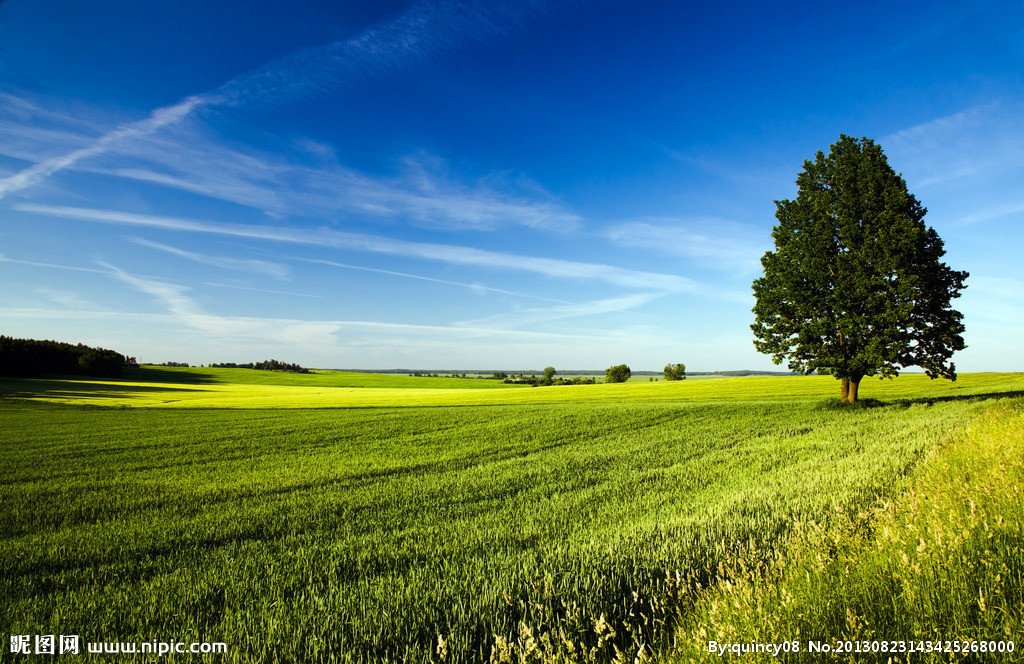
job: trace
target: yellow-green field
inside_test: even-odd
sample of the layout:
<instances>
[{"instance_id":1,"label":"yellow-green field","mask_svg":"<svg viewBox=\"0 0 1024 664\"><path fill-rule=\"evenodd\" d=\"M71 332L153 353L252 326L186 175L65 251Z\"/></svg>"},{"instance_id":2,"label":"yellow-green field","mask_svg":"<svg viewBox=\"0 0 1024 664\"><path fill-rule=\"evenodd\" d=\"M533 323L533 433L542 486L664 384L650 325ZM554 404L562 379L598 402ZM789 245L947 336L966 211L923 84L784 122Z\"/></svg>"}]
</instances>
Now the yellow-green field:
<instances>
[{"instance_id":1,"label":"yellow-green field","mask_svg":"<svg viewBox=\"0 0 1024 664\"><path fill-rule=\"evenodd\" d=\"M284 374L242 369L156 368L144 370L142 380L66 379L0 379L0 394L13 398L82 405L175 408L377 408L382 407L655 402L688 402L695 403L824 399L838 395L838 382L830 376L782 377L740 377L719 379L537 387L505 384L495 380L446 378L427 378L396 375L322 371L311 374ZM962 374L957 381L933 380L922 374L907 374L894 379L863 379L860 397L890 401L908 399L946 399L964 396L1024 392L1024 374L987 374Z\"/></svg>"},{"instance_id":2,"label":"yellow-green field","mask_svg":"<svg viewBox=\"0 0 1024 664\"><path fill-rule=\"evenodd\" d=\"M828 377L759 377L532 388L481 380L320 372L312 375L274 374L252 370L142 368L126 380L1 379L0 395L0 636L73 633L86 642L216 641L227 644L228 653L194 659L221 662L594 662L704 660L708 638L781 639L793 628L803 638L940 636L947 627L962 636L1008 639L1021 623L1021 513L1014 486L1024 485L1021 446L999 443L1021 427L1022 374L965 374L955 384L913 375L862 384L863 408L837 407L838 382ZM956 581L952 610L923 599L922 583L893 584L893 572L904 573L920 561L919 571ZM919 528L925 551L944 551L931 568L924 565L916 535L876 542L873 529L897 523ZM935 522L972 526L968 549L937 538ZM912 505L919 494L937 498L933 521L914 522ZM859 597L845 605L831 590L846 583ZM885 623L894 606L913 615ZM966 480L946 497L936 487ZM860 570L857 584L846 580L843 569Z\"/></svg>"}]
</instances>

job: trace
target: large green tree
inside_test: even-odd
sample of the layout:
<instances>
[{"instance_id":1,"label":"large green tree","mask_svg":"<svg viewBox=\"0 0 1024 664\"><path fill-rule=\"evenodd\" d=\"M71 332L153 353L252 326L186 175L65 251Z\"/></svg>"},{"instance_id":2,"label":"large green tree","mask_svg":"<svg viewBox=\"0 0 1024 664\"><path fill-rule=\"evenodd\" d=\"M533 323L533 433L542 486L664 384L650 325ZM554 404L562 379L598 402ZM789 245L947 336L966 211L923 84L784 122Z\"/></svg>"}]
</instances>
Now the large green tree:
<instances>
[{"instance_id":1,"label":"large green tree","mask_svg":"<svg viewBox=\"0 0 1024 664\"><path fill-rule=\"evenodd\" d=\"M881 148L870 139L841 135L826 157L820 150L813 161L806 160L796 182L799 188L796 199L776 201L775 249L762 256L764 276L754 281L755 307L754 344L759 352L770 354L777 365L787 358L790 369L801 373L828 372L841 381L842 400L856 402L859 383L864 376L892 377L907 366L921 366L930 377L957 378L951 355L964 347L962 315L949 305L959 294L969 273L951 270L941 259L945 253L940 237L922 221L927 211L909 191L903 178L890 167Z\"/></svg>"}]
</instances>

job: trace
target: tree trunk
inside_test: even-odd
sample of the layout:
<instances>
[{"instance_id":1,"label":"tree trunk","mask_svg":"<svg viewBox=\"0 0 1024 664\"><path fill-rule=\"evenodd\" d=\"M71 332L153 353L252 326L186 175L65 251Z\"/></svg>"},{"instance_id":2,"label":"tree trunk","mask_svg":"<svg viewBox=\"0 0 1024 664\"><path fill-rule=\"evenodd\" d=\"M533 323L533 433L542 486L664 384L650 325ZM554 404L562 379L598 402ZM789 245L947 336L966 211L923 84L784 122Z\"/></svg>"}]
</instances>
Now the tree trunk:
<instances>
[{"instance_id":1,"label":"tree trunk","mask_svg":"<svg viewBox=\"0 0 1024 664\"><path fill-rule=\"evenodd\" d=\"M856 402L858 393L859 384L861 380L862 376L851 376L853 377L841 379L841 400L852 404Z\"/></svg>"}]
</instances>

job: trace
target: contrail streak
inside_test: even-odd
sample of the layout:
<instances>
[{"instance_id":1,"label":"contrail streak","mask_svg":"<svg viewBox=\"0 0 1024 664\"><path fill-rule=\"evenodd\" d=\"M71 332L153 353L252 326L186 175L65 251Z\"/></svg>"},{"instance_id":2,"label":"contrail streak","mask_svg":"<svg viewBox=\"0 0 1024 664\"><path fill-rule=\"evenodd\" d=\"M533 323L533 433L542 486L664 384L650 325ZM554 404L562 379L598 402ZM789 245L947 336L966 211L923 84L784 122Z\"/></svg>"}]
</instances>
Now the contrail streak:
<instances>
[{"instance_id":1,"label":"contrail streak","mask_svg":"<svg viewBox=\"0 0 1024 664\"><path fill-rule=\"evenodd\" d=\"M146 119L125 124L99 138L90 146L73 151L67 154L40 162L0 181L0 199L34 185L57 172L73 166L80 160L104 153L114 144L124 139L144 137L165 126L178 122L200 106L216 103L217 98L213 96L193 95L173 105L156 109Z\"/></svg>"},{"instance_id":2,"label":"contrail streak","mask_svg":"<svg viewBox=\"0 0 1024 664\"><path fill-rule=\"evenodd\" d=\"M431 56L468 39L482 40L489 36L501 35L529 15L543 8L544 0L535 0L530 3L508 7L486 3L449 4L429 1L418 3L398 17L380 26L372 27L352 39L306 48L272 61L263 67L236 77L210 92L190 96L173 105L156 109L146 119L126 124L99 138L90 146L40 162L0 181L0 199L35 185L55 173L73 166L82 159L102 154L123 139L145 137L163 127L181 121L199 107L234 106L268 98L301 97L331 89L352 72L375 73L399 68L408 61Z\"/></svg>"}]
</instances>

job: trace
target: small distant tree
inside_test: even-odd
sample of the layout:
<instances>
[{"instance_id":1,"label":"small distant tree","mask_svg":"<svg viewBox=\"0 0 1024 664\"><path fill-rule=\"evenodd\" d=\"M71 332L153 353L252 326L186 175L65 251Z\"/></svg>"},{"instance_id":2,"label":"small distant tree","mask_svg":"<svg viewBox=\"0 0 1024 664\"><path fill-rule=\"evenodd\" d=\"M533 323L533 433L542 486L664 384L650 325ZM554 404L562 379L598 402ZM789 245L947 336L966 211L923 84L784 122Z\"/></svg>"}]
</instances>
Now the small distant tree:
<instances>
[{"instance_id":1,"label":"small distant tree","mask_svg":"<svg viewBox=\"0 0 1024 664\"><path fill-rule=\"evenodd\" d=\"M684 380L686 379L685 370L686 369L685 364L679 363L676 364L670 363L664 367L664 379L669 381Z\"/></svg>"},{"instance_id":2,"label":"small distant tree","mask_svg":"<svg viewBox=\"0 0 1024 664\"><path fill-rule=\"evenodd\" d=\"M549 366L544 369L544 379L549 385L553 381L554 377L557 373L555 367Z\"/></svg>"},{"instance_id":3,"label":"small distant tree","mask_svg":"<svg viewBox=\"0 0 1024 664\"><path fill-rule=\"evenodd\" d=\"M609 367L605 373L605 383L616 383L625 382L629 380L631 376L631 369L625 364Z\"/></svg>"}]
</instances>

